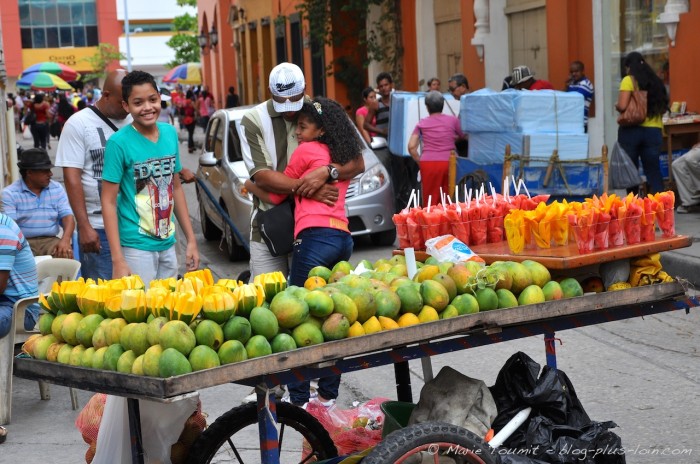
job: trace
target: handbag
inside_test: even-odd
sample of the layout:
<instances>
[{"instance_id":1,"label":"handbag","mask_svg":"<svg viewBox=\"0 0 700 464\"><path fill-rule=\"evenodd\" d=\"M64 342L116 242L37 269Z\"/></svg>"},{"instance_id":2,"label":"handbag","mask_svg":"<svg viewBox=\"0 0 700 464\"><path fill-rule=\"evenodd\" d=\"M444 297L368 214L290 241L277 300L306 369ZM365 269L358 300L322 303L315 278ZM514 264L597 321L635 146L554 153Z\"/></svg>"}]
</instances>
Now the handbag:
<instances>
[{"instance_id":1,"label":"handbag","mask_svg":"<svg viewBox=\"0 0 700 464\"><path fill-rule=\"evenodd\" d=\"M637 168L632 160L617 141L613 148L609 161L610 172L609 179L609 188L614 189L625 189L639 186L642 183L642 179Z\"/></svg>"},{"instance_id":2,"label":"handbag","mask_svg":"<svg viewBox=\"0 0 700 464\"><path fill-rule=\"evenodd\" d=\"M291 197L283 202L266 211L258 211L256 218L260 233L270 252L273 257L283 256L288 254L293 250L295 221L294 220L294 197Z\"/></svg>"},{"instance_id":3,"label":"handbag","mask_svg":"<svg viewBox=\"0 0 700 464\"><path fill-rule=\"evenodd\" d=\"M617 121L620 126L635 126L643 123L647 116L647 91L641 90L638 87L636 80L632 78L634 89L631 94L631 97L627 107L618 117Z\"/></svg>"},{"instance_id":4,"label":"handbag","mask_svg":"<svg viewBox=\"0 0 700 464\"><path fill-rule=\"evenodd\" d=\"M25 125L30 126L35 124L36 122L36 115L34 111L30 109L29 109L25 115L23 121Z\"/></svg>"}]
</instances>

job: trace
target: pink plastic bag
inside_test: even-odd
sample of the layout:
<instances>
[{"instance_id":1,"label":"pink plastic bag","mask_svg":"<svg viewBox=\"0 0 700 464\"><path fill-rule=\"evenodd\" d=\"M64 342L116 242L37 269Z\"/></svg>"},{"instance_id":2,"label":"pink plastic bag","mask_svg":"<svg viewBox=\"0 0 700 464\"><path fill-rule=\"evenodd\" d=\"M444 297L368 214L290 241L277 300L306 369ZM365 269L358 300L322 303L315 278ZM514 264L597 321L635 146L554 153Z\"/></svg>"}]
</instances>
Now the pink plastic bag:
<instances>
[{"instance_id":1,"label":"pink plastic bag","mask_svg":"<svg viewBox=\"0 0 700 464\"><path fill-rule=\"evenodd\" d=\"M382 426L384 421L384 415L379 405L389 400L386 398L375 398L353 409L343 410L335 406L328 409L316 401L312 401L307 404L306 410L318 420L329 433L340 455L353 454L374 446L381 441ZM304 455L308 452L305 443Z\"/></svg>"}]
</instances>

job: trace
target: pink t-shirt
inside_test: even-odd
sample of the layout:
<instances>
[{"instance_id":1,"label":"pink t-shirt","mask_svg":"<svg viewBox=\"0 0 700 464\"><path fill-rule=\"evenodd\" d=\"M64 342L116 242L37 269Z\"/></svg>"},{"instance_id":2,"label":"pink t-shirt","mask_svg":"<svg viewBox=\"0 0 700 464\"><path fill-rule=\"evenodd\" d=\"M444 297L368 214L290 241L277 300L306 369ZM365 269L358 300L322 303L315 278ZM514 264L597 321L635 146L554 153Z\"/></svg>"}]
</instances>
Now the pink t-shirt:
<instances>
[{"instance_id":1,"label":"pink t-shirt","mask_svg":"<svg viewBox=\"0 0 700 464\"><path fill-rule=\"evenodd\" d=\"M455 116L438 113L422 119L418 122L412 134L417 134L421 137L423 144L421 155L421 161L448 161L450 152L455 149L455 140L464 135L461 129L459 119Z\"/></svg>"},{"instance_id":2,"label":"pink t-shirt","mask_svg":"<svg viewBox=\"0 0 700 464\"><path fill-rule=\"evenodd\" d=\"M356 115L360 115L367 119L368 112L368 108L365 106L360 106L356 111ZM376 115L372 120L370 124L374 126L376 122ZM377 135L376 133L370 131L369 133L371 137L373 137Z\"/></svg>"},{"instance_id":3,"label":"pink t-shirt","mask_svg":"<svg viewBox=\"0 0 700 464\"><path fill-rule=\"evenodd\" d=\"M318 227L337 229L348 232L348 220L345 213L345 198L350 180L338 180L335 185L339 190L337 202L332 207L311 199L295 196L295 228L294 233L295 239L301 231L307 228ZM289 163L283 173L290 178L299 179L316 168L329 165L331 161L330 153L327 145L315 141L301 143L293 153ZM288 196L272 193L268 195L272 203L278 204L285 200Z\"/></svg>"}]
</instances>

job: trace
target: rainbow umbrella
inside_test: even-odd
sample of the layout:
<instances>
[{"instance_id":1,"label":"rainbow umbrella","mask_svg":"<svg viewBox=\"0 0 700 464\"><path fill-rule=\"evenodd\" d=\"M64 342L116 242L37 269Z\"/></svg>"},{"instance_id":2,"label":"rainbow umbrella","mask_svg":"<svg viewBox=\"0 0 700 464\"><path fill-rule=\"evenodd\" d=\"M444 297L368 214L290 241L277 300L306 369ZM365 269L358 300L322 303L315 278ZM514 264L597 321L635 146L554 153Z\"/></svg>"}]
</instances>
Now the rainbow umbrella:
<instances>
[{"instance_id":1,"label":"rainbow umbrella","mask_svg":"<svg viewBox=\"0 0 700 464\"><path fill-rule=\"evenodd\" d=\"M56 75L45 72L34 72L27 74L23 74L17 82L16 85L20 88L30 89L40 91L53 91L57 89L62 90L70 90L74 89L67 82Z\"/></svg>"},{"instance_id":2,"label":"rainbow umbrella","mask_svg":"<svg viewBox=\"0 0 700 464\"><path fill-rule=\"evenodd\" d=\"M22 73L23 76L30 73L43 72L56 75L66 81L74 81L80 79L80 74L73 69L61 63L48 61L35 64L25 69Z\"/></svg>"},{"instance_id":3,"label":"rainbow umbrella","mask_svg":"<svg viewBox=\"0 0 700 464\"><path fill-rule=\"evenodd\" d=\"M170 70L163 78L163 82L170 83L188 84L195 85L201 84L202 81L201 76L201 64L191 62L179 65Z\"/></svg>"}]
</instances>

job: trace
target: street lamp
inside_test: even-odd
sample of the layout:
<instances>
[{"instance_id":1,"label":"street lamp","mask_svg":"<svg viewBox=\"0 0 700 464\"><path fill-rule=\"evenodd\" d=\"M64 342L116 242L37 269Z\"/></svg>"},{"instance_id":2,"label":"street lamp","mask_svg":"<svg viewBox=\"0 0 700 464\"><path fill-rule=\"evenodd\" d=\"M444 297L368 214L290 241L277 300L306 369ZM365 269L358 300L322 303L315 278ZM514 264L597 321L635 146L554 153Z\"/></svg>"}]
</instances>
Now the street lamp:
<instances>
[{"instance_id":1,"label":"street lamp","mask_svg":"<svg viewBox=\"0 0 700 464\"><path fill-rule=\"evenodd\" d=\"M203 52L206 47L208 42L208 37L205 30L202 29L200 34L197 38L198 43L202 50Z\"/></svg>"},{"instance_id":2,"label":"street lamp","mask_svg":"<svg viewBox=\"0 0 700 464\"><path fill-rule=\"evenodd\" d=\"M215 48L218 43L218 33L215 27L213 26L209 33L209 38L212 49L214 46Z\"/></svg>"}]
</instances>

